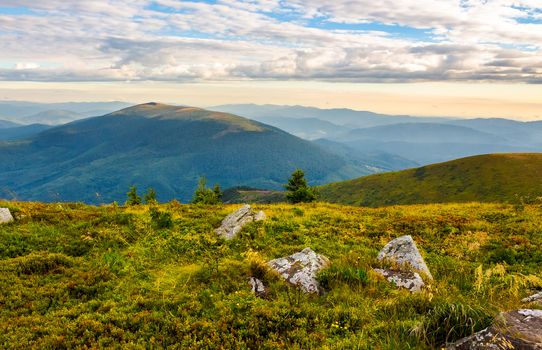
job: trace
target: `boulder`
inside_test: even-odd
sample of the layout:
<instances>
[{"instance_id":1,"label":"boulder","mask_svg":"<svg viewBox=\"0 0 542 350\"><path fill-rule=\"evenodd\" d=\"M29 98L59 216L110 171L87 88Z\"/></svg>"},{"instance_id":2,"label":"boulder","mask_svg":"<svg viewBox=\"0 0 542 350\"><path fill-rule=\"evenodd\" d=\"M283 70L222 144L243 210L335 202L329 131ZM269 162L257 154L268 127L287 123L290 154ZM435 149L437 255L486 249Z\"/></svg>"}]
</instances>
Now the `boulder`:
<instances>
[{"instance_id":1,"label":"boulder","mask_svg":"<svg viewBox=\"0 0 542 350\"><path fill-rule=\"evenodd\" d=\"M522 300L523 303L529 303L533 302L537 304L542 305L542 291L537 293L523 299Z\"/></svg>"},{"instance_id":2,"label":"boulder","mask_svg":"<svg viewBox=\"0 0 542 350\"><path fill-rule=\"evenodd\" d=\"M279 273L289 283L299 287L303 291L307 293L320 293L321 290L316 278L317 273L329 265L329 259L322 255L316 254L311 248L306 248L301 251L287 257L280 258L269 261L268 265Z\"/></svg>"},{"instance_id":3,"label":"boulder","mask_svg":"<svg viewBox=\"0 0 542 350\"><path fill-rule=\"evenodd\" d=\"M265 286L262 281L257 278L253 277L249 277L249 283L251 287L251 291L257 296L261 298L265 298L267 295L267 290Z\"/></svg>"},{"instance_id":4,"label":"boulder","mask_svg":"<svg viewBox=\"0 0 542 350\"><path fill-rule=\"evenodd\" d=\"M0 208L0 224L4 223L8 223L14 221L14 219L9 209L7 208Z\"/></svg>"},{"instance_id":5,"label":"boulder","mask_svg":"<svg viewBox=\"0 0 542 350\"><path fill-rule=\"evenodd\" d=\"M374 271L385 277L388 281L394 284L398 287L407 289L412 292L420 292L425 285L422 278L418 273L411 271L405 271L386 269L374 269Z\"/></svg>"},{"instance_id":6,"label":"boulder","mask_svg":"<svg viewBox=\"0 0 542 350\"><path fill-rule=\"evenodd\" d=\"M215 230L218 235L228 240L233 239L241 230L245 225L254 221L259 221L265 219L265 214L261 211L255 214L250 205L245 205L233 213L232 213L227 216L222 222L220 227Z\"/></svg>"},{"instance_id":7,"label":"boulder","mask_svg":"<svg viewBox=\"0 0 542 350\"><path fill-rule=\"evenodd\" d=\"M389 260L401 265L409 270L413 270L421 272L432 280L432 276L414 241L410 235L406 235L397 238L391 241L387 244L384 247L378 254L378 260Z\"/></svg>"},{"instance_id":8,"label":"boulder","mask_svg":"<svg viewBox=\"0 0 542 350\"><path fill-rule=\"evenodd\" d=\"M496 349L500 350L511 349L536 350L542 349L542 310L526 309L522 309L500 314L491 326L481 331L447 346L448 350L459 350Z\"/></svg>"},{"instance_id":9,"label":"boulder","mask_svg":"<svg viewBox=\"0 0 542 350\"><path fill-rule=\"evenodd\" d=\"M414 241L411 236L407 235L395 239L386 244L383 249L379 252L377 259L381 261L389 261L397 264L397 268L391 269L374 269L375 272L385 277L388 281L393 283L398 287L407 289L412 292L417 292L421 291L425 284L422 278L418 272L425 274L429 279L433 278L429 270Z\"/></svg>"}]
</instances>

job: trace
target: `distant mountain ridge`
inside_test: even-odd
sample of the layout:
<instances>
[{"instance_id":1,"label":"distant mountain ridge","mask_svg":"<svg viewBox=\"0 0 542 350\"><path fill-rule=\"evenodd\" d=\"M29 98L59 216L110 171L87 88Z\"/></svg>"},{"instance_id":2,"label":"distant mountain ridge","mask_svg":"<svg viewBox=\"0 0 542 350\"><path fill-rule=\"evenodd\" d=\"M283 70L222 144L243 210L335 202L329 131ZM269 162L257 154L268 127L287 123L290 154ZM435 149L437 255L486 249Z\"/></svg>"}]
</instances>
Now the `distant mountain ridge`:
<instances>
[{"instance_id":1,"label":"distant mountain ridge","mask_svg":"<svg viewBox=\"0 0 542 350\"><path fill-rule=\"evenodd\" d=\"M44 124L57 125L83 118L103 115L123 108L130 107L130 103L117 101L107 102L75 102L53 103L45 103L22 101L16 101L2 100L0 103L0 119L8 120L20 124L27 124L40 123Z\"/></svg>"},{"instance_id":2,"label":"distant mountain ridge","mask_svg":"<svg viewBox=\"0 0 542 350\"><path fill-rule=\"evenodd\" d=\"M373 207L391 205L457 202L516 202L522 198L533 198L542 197L542 153L519 153L517 154L496 154L482 155L401 171L373 175L351 180L329 184L320 187L321 198L326 201L338 203Z\"/></svg>"},{"instance_id":3,"label":"distant mountain ridge","mask_svg":"<svg viewBox=\"0 0 542 350\"><path fill-rule=\"evenodd\" d=\"M24 141L0 144L0 174L0 197L47 201L82 201L94 203L124 200L129 185L137 185L142 191L151 186L155 188L160 200L179 199L185 201L190 199L199 177L206 176L210 184L219 183L224 188L242 185L261 188L280 189L292 171L299 167L306 171L312 184L321 184L373 173L374 169L369 165L353 164L313 143L300 139L274 127L234 115L195 108L149 103L131 107L102 116L80 120L41 132Z\"/></svg>"},{"instance_id":4,"label":"distant mountain ridge","mask_svg":"<svg viewBox=\"0 0 542 350\"><path fill-rule=\"evenodd\" d=\"M320 109L312 107L269 105L226 105L213 108L220 110L229 111L274 125L303 138L312 139L321 138L343 144L357 153L364 154L376 153L389 154L399 159L405 159L415 164L425 165L479 154L513 152L542 152L542 121L524 122L500 118L477 118L471 119L428 117L419 117L399 115L386 115L363 111L344 109Z\"/></svg>"}]
</instances>

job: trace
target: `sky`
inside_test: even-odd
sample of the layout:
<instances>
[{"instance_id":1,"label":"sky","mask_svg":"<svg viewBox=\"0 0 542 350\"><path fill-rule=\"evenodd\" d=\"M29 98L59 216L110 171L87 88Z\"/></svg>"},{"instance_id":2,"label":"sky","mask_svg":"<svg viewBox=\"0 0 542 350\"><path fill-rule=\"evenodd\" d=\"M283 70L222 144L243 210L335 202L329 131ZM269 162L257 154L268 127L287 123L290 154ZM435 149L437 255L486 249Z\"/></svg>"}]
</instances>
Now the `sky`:
<instances>
[{"instance_id":1,"label":"sky","mask_svg":"<svg viewBox=\"0 0 542 350\"><path fill-rule=\"evenodd\" d=\"M206 106L230 103L265 103L310 105L320 107L343 107L396 114L459 116L495 116L529 120L542 119L542 0L234 0L181 1L177 0L45 0L0 0L0 100L28 100L45 102L121 100L135 102L156 101Z\"/></svg>"}]
</instances>

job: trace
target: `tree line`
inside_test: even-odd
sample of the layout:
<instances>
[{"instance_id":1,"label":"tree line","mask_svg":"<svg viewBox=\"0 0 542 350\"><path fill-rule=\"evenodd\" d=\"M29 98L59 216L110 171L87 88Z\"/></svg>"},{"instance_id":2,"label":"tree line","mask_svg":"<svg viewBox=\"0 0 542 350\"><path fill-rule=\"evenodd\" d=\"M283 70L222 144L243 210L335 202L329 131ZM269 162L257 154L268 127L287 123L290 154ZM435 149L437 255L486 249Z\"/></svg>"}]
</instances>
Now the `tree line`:
<instances>
[{"instance_id":1,"label":"tree line","mask_svg":"<svg viewBox=\"0 0 542 350\"><path fill-rule=\"evenodd\" d=\"M284 187L287 191L286 198L290 203L312 202L316 200L318 196L316 188L309 186L305 178L305 173L300 169L296 169L291 175ZM207 182L205 177L200 177L198 181L198 185L193 195L191 204L213 205L222 203L222 199L223 193L219 185L215 184L212 188L207 187ZM156 192L152 187L148 188L146 193L142 197L138 194L136 186L132 185L127 193L127 199L124 205L133 206L143 204L157 204Z\"/></svg>"}]
</instances>

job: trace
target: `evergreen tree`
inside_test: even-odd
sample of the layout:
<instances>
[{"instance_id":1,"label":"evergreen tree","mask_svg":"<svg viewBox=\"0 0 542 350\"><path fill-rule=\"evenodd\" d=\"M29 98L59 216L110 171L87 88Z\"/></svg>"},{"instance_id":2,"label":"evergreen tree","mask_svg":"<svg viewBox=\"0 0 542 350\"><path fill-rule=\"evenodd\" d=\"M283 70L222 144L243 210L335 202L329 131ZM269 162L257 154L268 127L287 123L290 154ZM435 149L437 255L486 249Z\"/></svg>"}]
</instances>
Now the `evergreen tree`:
<instances>
[{"instance_id":1,"label":"evergreen tree","mask_svg":"<svg viewBox=\"0 0 542 350\"><path fill-rule=\"evenodd\" d=\"M137 194L137 190L136 186L130 186L130 189L128 193L127 194L127 200L125 204L129 206L138 205L139 205L143 202L142 201L141 197Z\"/></svg>"},{"instance_id":2,"label":"evergreen tree","mask_svg":"<svg viewBox=\"0 0 542 350\"><path fill-rule=\"evenodd\" d=\"M156 194L155 190L151 187L149 187L146 194L144 195L144 199L146 204L157 204L156 195Z\"/></svg>"},{"instance_id":3,"label":"evergreen tree","mask_svg":"<svg viewBox=\"0 0 542 350\"><path fill-rule=\"evenodd\" d=\"M287 200L292 203L308 202L312 202L316 200L317 194L315 189L307 185L304 172L299 168L292 173L290 179L289 177L288 184L284 186L288 192L286 196Z\"/></svg>"},{"instance_id":4,"label":"evergreen tree","mask_svg":"<svg viewBox=\"0 0 542 350\"><path fill-rule=\"evenodd\" d=\"M219 185L217 184L216 183L213 189L213 193L214 193L216 198L221 202L222 196L223 196L223 192L221 190Z\"/></svg>"},{"instance_id":5,"label":"evergreen tree","mask_svg":"<svg viewBox=\"0 0 542 350\"><path fill-rule=\"evenodd\" d=\"M219 186L217 185L214 186L214 189L211 189L206 186L206 181L205 177L201 177L198 181L198 186L194 193L192 204L217 204L221 203L221 199L222 193Z\"/></svg>"}]
</instances>

